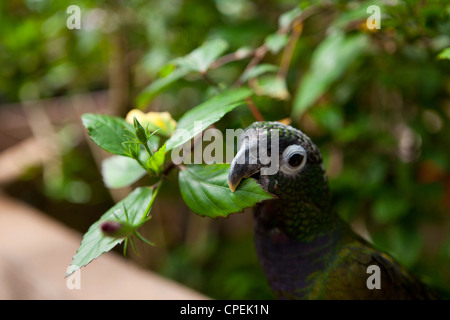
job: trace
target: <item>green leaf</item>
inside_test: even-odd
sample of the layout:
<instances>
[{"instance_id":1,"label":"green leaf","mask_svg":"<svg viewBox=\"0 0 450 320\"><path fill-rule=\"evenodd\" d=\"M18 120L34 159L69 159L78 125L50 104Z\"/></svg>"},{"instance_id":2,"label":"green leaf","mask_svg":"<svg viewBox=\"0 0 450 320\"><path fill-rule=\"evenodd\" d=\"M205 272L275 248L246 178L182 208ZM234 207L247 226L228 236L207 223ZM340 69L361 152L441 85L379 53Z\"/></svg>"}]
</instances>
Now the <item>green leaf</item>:
<instances>
[{"instance_id":1,"label":"green leaf","mask_svg":"<svg viewBox=\"0 0 450 320\"><path fill-rule=\"evenodd\" d=\"M293 108L293 115L299 116L315 103L318 98L327 91L331 84L337 80L345 71L348 67L367 47L368 43L366 34L360 34L346 37L344 33L338 32L330 35L318 46L313 55L310 69L305 75L301 82L294 101Z\"/></svg>"},{"instance_id":2,"label":"green leaf","mask_svg":"<svg viewBox=\"0 0 450 320\"><path fill-rule=\"evenodd\" d=\"M176 66L172 63L168 63L159 70L158 75L159 77L163 78L169 76L176 68Z\"/></svg>"},{"instance_id":3,"label":"green leaf","mask_svg":"<svg viewBox=\"0 0 450 320\"><path fill-rule=\"evenodd\" d=\"M148 139L148 133L146 130L140 123L137 119L138 118L133 118L133 123L135 131L135 134L140 143L144 145L147 145Z\"/></svg>"},{"instance_id":4,"label":"green leaf","mask_svg":"<svg viewBox=\"0 0 450 320\"><path fill-rule=\"evenodd\" d=\"M156 96L161 92L174 83L185 76L190 73L190 70L181 68L177 68L165 77L159 78L155 80L148 86L147 86L137 98L136 103L138 109L142 109L148 105L154 98Z\"/></svg>"},{"instance_id":5,"label":"green leaf","mask_svg":"<svg viewBox=\"0 0 450 320\"><path fill-rule=\"evenodd\" d=\"M155 134L153 134L149 139L147 144L151 151L157 151L159 147L160 141L160 137Z\"/></svg>"},{"instance_id":6,"label":"green leaf","mask_svg":"<svg viewBox=\"0 0 450 320\"><path fill-rule=\"evenodd\" d=\"M216 39L205 42L204 44L187 55L183 57L173 60L173 63L184 69L191 71L203 73L207 71L210 66L220 55L226 51L228 47L228 43L221 39Z\"/></svg>"},{"instance_id":7,"label":"green leaf","mask_svg":"<svg viewBox=\"0 0 450 320\"><path fill-rule=\"evenodd\" d=\"M284 29L288 27L295 19L301 15L302 11L299 7L296 7L291 10L284 13L280 16L278 21L279 23L279 27L280 29Z\"/></svg>"},{"instance_id":8,"label":"green leaf","mask_svg":"<svg viewBox=\"0 0 450 320\"><path fill-rule=\"evenodd\" d=\"M252 68L244 73L242 77L242 81L245 82L250 79L254 78L266 73L274 73L278 72L279 68L278 66L270 64L261 64Z\"/></svg>"},{"instance_id":9,"label":"green leaf","mask_svg":"<svg viewBox=\"0 0 450 320\"><path fill-rule=\"evenodd\" d=\"M123 207L125 207L128 213L129 223L135 225L139 223L144 213L152 198L152 190L149 188L137 188L121 201L108 210L98 221L91 225L91 226L83 238L80 246L74 257L66 276L68 276L82 267L85 266L102 254L109 251L117 245L121 243L124 239L117 239L105 236L101 231L100 224L103 222L111 220L115 221L119 219L122 221L126 221L126 216Z\"/></svg>"},{"instance_id":10,"label":"green leaf","mask_svg":"<svg viewBox=\"0 0 450 320\"><path fill-rule=\"evenodd\" d=\"M254 86L253 89L256 94L262 96L268 96L277 99L283 100L287 100L290 96L289 92L288 92L285 79L277 76L278 75L267 75L258 79L258 80Z\"/></svg>"},{"instance_id":11,"label":"green leaf","mask_svg":"<svg viewBox=\"0 0 450 320\"><path fill-rule=\"evenodd\" d=\"M158 151L154 153L154 155L147 160L147 168L154 172L158 176L161 172L163 163L164 163L165 158L166 144L164 144Z\"/></svg>"},{"instance_id":12,"label":"green leaf","mask_svg":"<svg viewBox=\"0 0 450 320\"><path fill-rule=\"evenodd\" d=\"M243 180L235 192L230 191L227 181L230 164L217 164L215 165L189 165L179 172L179 184L181 193L184 200L191 210L200 215L207 216L212 218L221 217L225 217L232 213L240 212L246 208L251 207L260 201L273 198L273 196L264 191L260 185L254 180L250 178Z\"/></svg>"},{"instance_id":13,"label":"green leaf","mask_svg":"<svg viewBox=\"0 0 450 320\"><path fill-rule=\"evenodd\" d=\"M121 188L129 185L137 181L145 175L146 171L140 166L136 160L127 157L119 156L113 156L106 159L102 162L102 167L101 169L103 178L105 185L109 188Z\"/></svg>"},{"instance_id":14,"label":"green leaf","mask_svg":"<svg viewBox=\"0 0 450 320\"><path fill-rule=\"evenodd\" d=\"M287 34L280 34L274 33L276 34L271 34L266 37L265 42L265 43L269 49L269 50L272 54L276 54L285 47L288 42L289 38Z\"/></svg>"},{"instance_id":15,"label":"green leaf","mask_svg":"<svg viewBox=\"0 0 450 320\"><path fill-rule=\"evenodd\" d=\"M450 59L450 47L448 48L447 48L440 52L438 56L438 59Z\"/></svg>"},{"instance_id":16,"label":"green leaf","mask_svg":"<svg viewBox=\"0 0 450 320\"><path fill-rule=\"evenodd\" d=\"M132 125L128 123L122 118L105 115L95 114L84 114L82 117L82 123L88 131L89 135L94 142L103 149L113 154L127 156L125 149L122 144L128 140L125 129L132 131L134 130Z\"/></svg>"},{"instance_id":17,"label":"green leaf","mask_svg":"<svg viewBox=\"0 0 450 320\"><path fill-rule=\"evenodd\" d=\"M191 139L211 125L218 121L227 113L243 103L244 100L252 94L251 90L247 88L239 88L237 89L231 89L223 91L209 100L186 112L178 122L177 127L172 136L167 142L166 152L180 146ZM197 121L197 125L193 123Z\"/></svg>"}]
</instances>

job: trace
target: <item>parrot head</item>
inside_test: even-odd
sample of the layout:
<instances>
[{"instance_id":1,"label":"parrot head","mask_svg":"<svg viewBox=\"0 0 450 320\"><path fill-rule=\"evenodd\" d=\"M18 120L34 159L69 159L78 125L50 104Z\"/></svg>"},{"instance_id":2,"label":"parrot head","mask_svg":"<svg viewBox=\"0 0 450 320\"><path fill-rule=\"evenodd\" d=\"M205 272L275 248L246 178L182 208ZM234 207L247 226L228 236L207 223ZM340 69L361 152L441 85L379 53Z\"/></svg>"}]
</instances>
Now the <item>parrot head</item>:
<instances>
[{"instance_id":1,"label":"parrot head","mask_svg":"<svg viewBox=\"0 0 450 320\"><path fill-rule=\"evenodd\" d=\"M242 179L253 178L268 192L276 196L276 198L263 203L264 210L259 210L260 214L257 218L265 220L288 234L297 237L308 237L315 233L330 220L330 206L328 185L320 151L307 135L295 128L276 122L256 122L246 128L240 139L240 146L236 155L231 163L228 178L228 185L233 192L238 188Z\"/></svg>"}]
</instances>

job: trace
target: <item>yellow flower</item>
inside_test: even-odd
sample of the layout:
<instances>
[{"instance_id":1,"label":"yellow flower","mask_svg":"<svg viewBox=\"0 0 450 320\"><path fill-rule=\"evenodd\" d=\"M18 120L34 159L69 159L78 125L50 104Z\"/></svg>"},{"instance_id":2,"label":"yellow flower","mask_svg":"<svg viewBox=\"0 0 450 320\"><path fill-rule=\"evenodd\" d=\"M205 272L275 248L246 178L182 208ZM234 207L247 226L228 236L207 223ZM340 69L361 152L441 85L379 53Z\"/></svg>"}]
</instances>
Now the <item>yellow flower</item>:
<instances>
[{"instance_id":1,"label":"yellow flower","mask_svg":"<svg viewBox=\"0 0 450 320\"><path fill-rule=\"evenodd\" d=\"M290 118L283 118L285 119L277 120L277 121L281 123L286 125L290 125L292 121Z\"/></svg>"},{"instance_id":2,"label":"yellow flower","mask_svg":"<svg viewBox=\"0 0 450 320\"><path fill-rule=\"evenodd\" d=\"M151 112L145 113L137 109L133 109L128 113L126 117L126 121L132 124L135 117L144 128L148 126L149 130L153 131L158 129L158 133L166 136L170 136L175 129L177 123L171 116L169 112Z\"/></svg>"}]
</instances>

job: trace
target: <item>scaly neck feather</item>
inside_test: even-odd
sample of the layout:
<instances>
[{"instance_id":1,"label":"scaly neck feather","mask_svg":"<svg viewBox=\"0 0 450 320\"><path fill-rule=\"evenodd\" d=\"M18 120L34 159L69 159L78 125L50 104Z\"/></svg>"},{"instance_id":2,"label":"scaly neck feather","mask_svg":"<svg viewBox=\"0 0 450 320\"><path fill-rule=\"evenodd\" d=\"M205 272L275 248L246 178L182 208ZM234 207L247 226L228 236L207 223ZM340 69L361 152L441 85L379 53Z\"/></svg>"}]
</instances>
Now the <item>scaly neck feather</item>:
<instances>
[{"instance_id":1,"label":"scaly neck feather","mask_svg":"<svg viewBox=\"0 0 450 320\"><path fill-rule=\"evenodd\" d=\"M270 181L269 189L279 198L267 201L257 206L255 213L255 243L260 263L272 289L279 298L306 298L315 282L334 259L339 248L340 241L346 229L345 223L331 209L330 195L327 183L321 165L308 168L302 175L302 179L284 179L280 181L274 180Z\"/></svg>"},{"instance_id":2,"label":"scaly neck feather","mask_svg":"<svg viewBox=\"0 0 450 320\"><path fill-rule=\"evenodd\" d=\"M345 228L342 222L338 219L334 228L307 241L301 241L288 235L276 227L268 225L263 220L258 218L264 212L257 212L255 222L255 245L261 266L271 287L277 298L282 299L299 299L306 298L311 291L316 281L334 260L339 249L339 244ZM261 206L257 209L264 211L264 207Z\"/></svg>"}]
</instances>

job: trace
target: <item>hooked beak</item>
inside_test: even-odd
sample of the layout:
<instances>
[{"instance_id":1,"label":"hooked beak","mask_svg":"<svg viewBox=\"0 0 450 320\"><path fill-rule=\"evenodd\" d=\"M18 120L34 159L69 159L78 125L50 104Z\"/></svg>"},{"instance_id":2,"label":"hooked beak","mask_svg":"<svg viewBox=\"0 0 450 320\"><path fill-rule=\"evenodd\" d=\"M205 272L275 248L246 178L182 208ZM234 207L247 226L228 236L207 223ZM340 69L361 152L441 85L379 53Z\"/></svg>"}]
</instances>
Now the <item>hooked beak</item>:
<instances>
[{"instance_id":1,"label":"hooked beak","mask_svg":"<svg viewBox=\"0 0 450 320\"><path fill-rule=\"evenodd\" d=\"M250 141L249 143L243 143L240 149L231 163L229 172L228 177L228 184L231 191L234 192L239 185L242 179L247 178L260 171L261 167L255 155L257 155L256 151L257 146L257 142Z\"/></svg>"}]
</instances>

